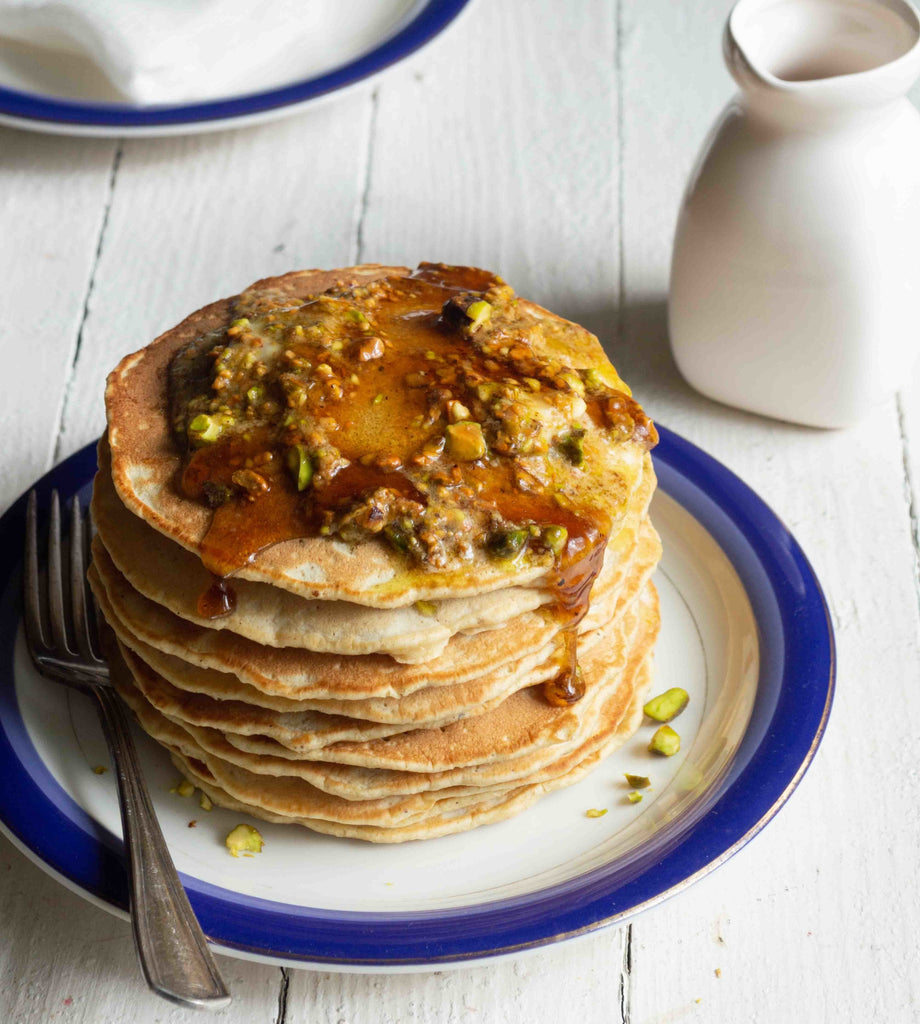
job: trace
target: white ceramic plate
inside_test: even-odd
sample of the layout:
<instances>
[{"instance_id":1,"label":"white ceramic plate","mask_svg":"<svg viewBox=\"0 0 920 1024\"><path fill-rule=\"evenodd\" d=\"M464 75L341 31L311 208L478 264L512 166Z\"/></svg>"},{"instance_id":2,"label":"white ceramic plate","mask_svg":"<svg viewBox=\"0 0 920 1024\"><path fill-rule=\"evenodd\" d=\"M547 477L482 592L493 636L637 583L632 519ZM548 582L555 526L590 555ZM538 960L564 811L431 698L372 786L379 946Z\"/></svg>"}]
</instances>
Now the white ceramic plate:
<instances>
[{"instance_id":1,"label":"white ceramic plate","mask_svg":"<svg viewBox=\"0 0 920 1024\"><path fill-rule=\"evenodd\" d=\"M413 54L449 27L471 0L319 0L331 8L323 23L334 26L320 34L309 31L310 18L305 17L301 44L237 81L231 94L216 93L203 84L201 93L177 104L141 106L125 102L92 61L77 56L49 55L27 46L0 38L0 124L47 133L103 137L155 136L203 132L252 124L288 115L354 87L365 85L387 68Z\"/></svg>"},{"instance_id":2,"label":"white ceramic plate","mask_svg":"<svg viewBox=\"0 0 920 1024\"><path fill-rule=\"evenodd\" d=\"M178 779L164 752L140 733L138 740L160 822L204 928L221 951L281 963L344 970L401 970L469 963L544 945L620 919L669 894L716 865L759 829L779 807L813 755L829 709L833 677L833 645L821 592L793 540L740 480L666 430L655 462L662 484L651 509L666 552L656 578L662 602L662 632L656 651L655 692L682 685L692 699L677 723L683 750L668 760L647 753L651 722L580 784L550 795L516 818L456 836L393 846L376 846L258 822L266 847L257 857L233 859L222 839L242 817L168 792ZM7 678L0 680L0 766L8 783L0 808L4 829L27 854L77 891L115 910L126 905L114 777L92 771L109 763L104 741L89 702L39 678L30 664L21 636L14 644L19 584L10 573L1 620L9 625ZM88 450L51 473L42 486L71 493L87 480L93 454ZM653 781L640 804L629 804L624 772L646 775ZM5 530L15 531L16 505L4 520ZM603 817L586 817L588 809L606 809Z\"/></svg>"}]
</instances>

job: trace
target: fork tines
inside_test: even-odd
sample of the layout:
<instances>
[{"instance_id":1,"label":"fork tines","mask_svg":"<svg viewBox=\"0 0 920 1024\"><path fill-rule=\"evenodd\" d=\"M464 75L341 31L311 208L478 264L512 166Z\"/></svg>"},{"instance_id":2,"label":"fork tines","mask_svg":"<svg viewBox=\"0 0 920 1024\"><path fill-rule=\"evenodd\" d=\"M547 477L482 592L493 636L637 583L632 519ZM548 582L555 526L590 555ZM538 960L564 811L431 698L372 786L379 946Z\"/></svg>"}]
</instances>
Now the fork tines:
<instances>
[{"instance_id":1,"label":"fork tines","mask_svg":"<svg viewBox=\"0 0 920 1024\"><path fill-rule=\"evenodd\" d=\"M88 564L87 523L78 497L74 496L71 506L69 536L67 541L69 570L65 583L60 497L57 490L52 491L45 562L43 566L39 556L38 506L37 493L33 490L27 500L24 585L24 605L26 634L30 653L41 671L69 670L98 677L106 674L106 664L100 655L93 597L86 578Z\"/></svg>"}]
</instances>

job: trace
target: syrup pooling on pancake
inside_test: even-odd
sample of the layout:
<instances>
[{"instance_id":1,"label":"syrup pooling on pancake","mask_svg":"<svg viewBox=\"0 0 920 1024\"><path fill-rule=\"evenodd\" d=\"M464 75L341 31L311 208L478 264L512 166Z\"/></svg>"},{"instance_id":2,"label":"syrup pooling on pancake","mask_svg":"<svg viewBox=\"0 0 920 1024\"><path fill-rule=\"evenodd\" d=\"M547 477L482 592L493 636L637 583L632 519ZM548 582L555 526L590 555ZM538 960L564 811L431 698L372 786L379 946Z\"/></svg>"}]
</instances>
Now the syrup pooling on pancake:
<instances>
[{"instance_id":1,"label":"syrup pooling on pancake","mask_svg":"<svg viewBox=\"0 0 920 1024\"><path fill-rule=\"evenodd\" d=\"M511 289L492 274L477 269L424 265L410 277L395 276L357 287L333 289L297 305L279 306L261 293L241 297L228 327L198 338L175 356L170 369L171 413L175 433L188 453L181 476L182 493L215 509L200 552L216 583L202 598L202 614L220 614L232 608L232 589L223 581L271 543L308 536L334 536L347 542L376 537L400 553L415 573L456 572L482 551L511 570L523 561L546 567L547 581L565 629L567 668L545 691L552 703L570 703L582 696L575 654L575 627L584 614L613 521L628 501L629 485L605 464L604 449L628 443L646 450L656 442L654 429L608 362L574 370L566 358L583 329L519 303Z\"/></svg>"}]
</instances>

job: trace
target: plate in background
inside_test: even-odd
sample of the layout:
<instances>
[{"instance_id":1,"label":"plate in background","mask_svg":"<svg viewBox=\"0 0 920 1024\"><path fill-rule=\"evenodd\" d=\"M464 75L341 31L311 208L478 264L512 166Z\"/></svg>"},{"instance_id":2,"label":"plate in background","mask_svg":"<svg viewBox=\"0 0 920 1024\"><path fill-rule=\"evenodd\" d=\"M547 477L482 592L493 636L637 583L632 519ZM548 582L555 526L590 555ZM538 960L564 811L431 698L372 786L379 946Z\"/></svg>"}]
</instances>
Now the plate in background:
<instances>
[{"instance_id":1,"label":"plate in background","mask_svg":"<svg viewBox=\"0 0 920 1024\"><path fill-rule=\"evenodd\" d=\"M219 130L249 125L292 114L356 86L365 85L383 70L412 55L448 28L469 4L471 0L385 0L371 5L361 0L349 0L344 9L339 1L337 32L317 45L311 40L240 84L238 95L202 96L193 101L161 106L136 106L122 100L91 60L60 55L49 61L37 60L34 48L0 40L0 124L53 134L105 137L161 136Z\"/></svg>"},{"instance_id":2,"label":"plate in background","mask_svg":"<svg viewBox=\"0 0 920 1024\"><path fill-rule=\"evenodd\" d=\"M203 813L195 800L168 793L177 776L165 753L141 734L137 739L158 815L196 913L218 951L282 964L338 970L391 971L461 966L535 949L614 923L676 892L722 863L771 819L800 779L816 750L830 710L834 676L833 637L821 588L797 543L759 498L725 467L661 427L661 442L654 454L660 485L651 510L666 551L656 578L662 601L662 633L656 651L655 693L675 684L688 688L692 702L677 724L684 748L671 760L648 755L649 723L581 783L548 796L515 818L458 835L394 846L376 846L258 822L267 844L259 857L233 860L223 846L223 837L244 816L220 809ZM19 579L25 501L21 498L0 521L0 771L7 783L0 792L0 827L25 854L69 887L112 912L125 914L127 897L114 778L92 770L108 763L104 741L88 701L38 677L30 665L19 627ZM96 455L91 445L46 475L36 486L45 505L54 486L65 496L88 493ZM641 804L629 804L623 772L648 775L653 781ZM606 808L604 817L587 818L590 808Z\"/></svg>"}]
</instances>

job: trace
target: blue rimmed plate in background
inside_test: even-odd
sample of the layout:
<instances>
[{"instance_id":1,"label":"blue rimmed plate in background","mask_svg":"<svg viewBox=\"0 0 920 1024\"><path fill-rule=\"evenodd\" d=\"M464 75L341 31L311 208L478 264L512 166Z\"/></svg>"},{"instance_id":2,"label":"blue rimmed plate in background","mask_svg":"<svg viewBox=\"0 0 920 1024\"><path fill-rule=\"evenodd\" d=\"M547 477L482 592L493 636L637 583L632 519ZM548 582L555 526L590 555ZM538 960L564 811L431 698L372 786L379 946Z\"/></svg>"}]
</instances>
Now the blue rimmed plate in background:
<instances>
[{"instance_id":1,"label":"blue rimmed plate in background","mask_svg":"<svg viewBox=\"0 0 920 1024\"><path fill-rule=\"evenodd\" d=\"M42 59L35 49L0 39L0 124L53 134L105 137L159 136L204 132L254 124L290 114L369 82L384 70L414 54L446 30L469 4L471 0L385 0L372 4L352 0L336 20L334 32L324 33L321 42L305 36L304 43L239 82L232 95L203 95L177 105L140 106L124 102L89 59L59 53Z\"/></svg>"},{"instance_id":2,"label":"blue rimmed plate in background","mask_svg":"<svg viewBox=\"0 0 920 1024\"><path fill-rule=\"evenodd\" d=\"M267 846L258 857L237 860L227 855L222 839L242 816L222 810L203 812L196 800L168 792L177 779L165 753L141 735L138 740L158 815L199 920L219 951L284 964L339 970L390 971L460 966L520 953L615 923L672 894L716 867L756 834L782 806L814 756L829 714L834 684L834 640L821 588L796 541L760 499L729 470L664 428L654 458L660 486L651 511L666 551L656 578L662 602L662 632L656 651L655 692L679 684L691 692L691 704L678 721L683 750L671 759L655 758L647 752L650 723L584 781L547 797L516 818L460 835L394 846L376 846L259 822ZM84 698L41 680L30 666L19 629L19 584L25 501L20 500L0 521L0 754L2 829L25 854L73 890L119 914L128 906L114 780L93 770L109 763L95 717ZM49 473L36 485L45 504L51 489L87 497L95 460L90 446ZM623 772L648 775L653 781L641 804L629 804ZM588 809L607 809L602 817L587 817Z\"/></svg>"}]
</instances>

